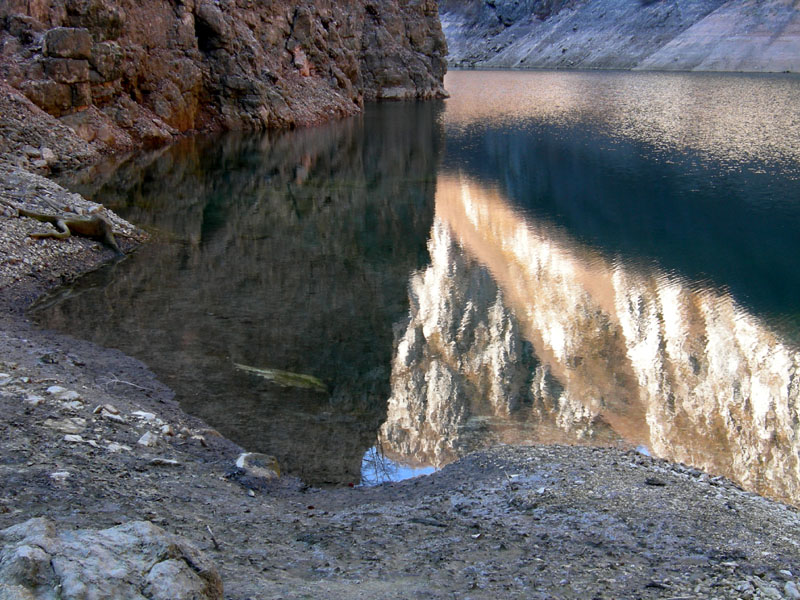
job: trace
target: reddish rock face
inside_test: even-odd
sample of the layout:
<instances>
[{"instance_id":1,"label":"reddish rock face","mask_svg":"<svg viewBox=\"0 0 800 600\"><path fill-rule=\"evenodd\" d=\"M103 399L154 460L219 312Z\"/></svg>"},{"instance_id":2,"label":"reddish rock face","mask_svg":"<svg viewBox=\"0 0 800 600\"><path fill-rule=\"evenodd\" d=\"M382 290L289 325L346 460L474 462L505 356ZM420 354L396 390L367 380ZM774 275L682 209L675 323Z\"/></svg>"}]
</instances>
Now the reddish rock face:
<instances>
[{"instance_id":1,"label":"reddish rock face","mask_svg":"<svg viewBox=\"0 0 800 600\"><path fill-rule=\"evenodd\" d=\"M101 139L89 128L121 128L127 135L113 137L148 144L161 144L181 132L219 128L267 128L306 125L359 111L365 100L388 98L426 98L443 96L446 45L439 22L437 0L342 0L312 1L180 0L111 0L8 0L0 3L0 75L45 111L81 125L83 138ZM92 118L77 118L76 114L92 107Z\"/></svg>"}]
</instances>

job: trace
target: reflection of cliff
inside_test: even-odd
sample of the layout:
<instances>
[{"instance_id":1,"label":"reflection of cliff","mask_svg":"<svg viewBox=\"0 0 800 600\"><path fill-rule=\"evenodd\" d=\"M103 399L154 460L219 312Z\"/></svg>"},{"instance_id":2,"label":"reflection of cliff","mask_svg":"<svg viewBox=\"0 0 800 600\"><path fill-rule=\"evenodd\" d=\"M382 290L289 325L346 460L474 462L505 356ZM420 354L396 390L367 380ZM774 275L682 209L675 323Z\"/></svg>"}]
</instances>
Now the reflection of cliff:
<instances>
[{"instance_id":1,"label":"reflection of cliff","mask_svg":"<svg viewBox=\"0 0 800 600\"><path fill-rule=\"evenodd\" d=\"M394 452L422 461L437 461L487 441L518 441L519 421L527 419L530 442L546 437L566 441L596 437L607 443L617 437L634 444L645 443L658 455L732 477L752 489L787 500L800 499L800 434L799 385L795 376L800 355L728 296L710 290L693 288L676 279L615 263L516 213L500 194L463 178L444 176L438 181L430 267L412 280L412 308L409 326L398 344L393 365L393 393L383 434ZM484 417L507 415L516 433L508 436L501 424L480 431L466 425ZM457 350L461 339L471 340L462 353ZM461 257L453 240L457 240L467 258ZM488 398L485 407L473 395ZM536 404L551 411L539 412Z\"/></svg>"},{"instance_id":2,"label":"reflection of cliff","mask_svg":"<svg viewBox=\"0 0 800 600\"><path fill-rule=\"evenodd\" d=\"M391 324L406 311L406 279L424 258L424 240L431 223L438 136L435 105L390 104L374 107L364 117L333 123L322 128L262 137L228 137L191 142L154 156L151 161L122 168L95 192L131 220L160 232L155 243L75 291L71 297L39 314L46 326L67 329L79 316L85 327L77 333L142 358L175 390L182 405L243 446L277 455L284 471L317 483L358 481L361 459L385 414L392 341ZM280 386L234 367L235 363L307 374L323 379L331 394Z\"/></svg>"}]
</instances>

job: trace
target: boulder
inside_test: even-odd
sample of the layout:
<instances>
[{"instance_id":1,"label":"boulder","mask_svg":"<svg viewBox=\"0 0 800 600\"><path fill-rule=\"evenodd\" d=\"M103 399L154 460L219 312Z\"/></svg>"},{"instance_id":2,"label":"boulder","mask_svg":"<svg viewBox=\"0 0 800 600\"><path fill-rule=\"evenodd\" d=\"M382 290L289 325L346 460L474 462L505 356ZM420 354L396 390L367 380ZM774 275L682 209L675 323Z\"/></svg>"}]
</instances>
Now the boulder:
<instances>
[{"instance_id":1,"label":"boulder","mask_svg":"<svg viewBox=\"0 0 800 600\"><path fill-rule=\"evenodd\" d=\"M43 38L42 49L43 54L47 57L72 59L87 60L91 58L92 52L92 39L88 29L80 28L59 27L50 30L45 33Z\"/></svg>"},{"instance_id":2,"label":"boulder","mask_svg":"<svg viewBox=\"0 0 800 600\"><path fill-rule=\"evenodd\" d=\"M240 455L236 462L236 467L244 471L246 475L252 478L267 479L273 479L280 476L280 469L278 461L274 456L258 453L247 452Z\"/></svg>"},{"instance_id":3,"label":"boulder","mask_svg":"<svg viewBox=\"0 0 800 600\"><path fill-rule=\"evenodd\" d=\"M223 586L217 570L204 555L183 538L169 533L149 522L137 521L102 530L57 531L56 525L48 519L36 518L0 531L0 598L42 600L54 598L54 590L61 590L57 597L66 600L101 598L114 600L222 600Z\"/></svg>"}]
</instances>

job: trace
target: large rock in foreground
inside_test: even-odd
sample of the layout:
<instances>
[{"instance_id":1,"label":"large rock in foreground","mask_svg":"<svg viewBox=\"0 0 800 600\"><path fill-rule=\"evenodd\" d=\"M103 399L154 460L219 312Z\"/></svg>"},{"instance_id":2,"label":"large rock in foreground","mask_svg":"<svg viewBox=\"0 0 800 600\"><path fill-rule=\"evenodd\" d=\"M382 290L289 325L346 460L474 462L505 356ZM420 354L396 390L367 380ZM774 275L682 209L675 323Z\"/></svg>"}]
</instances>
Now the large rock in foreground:
<instances>
[{"instance_id":1,"label":"large rock in foreground","mask_svg":"<svg viewBox=\"0 0 800 600\"><path fill-rule=\"evenodd\" d=\"M48 600L56 598L63 600L94 598L129 600L220 600L223 596L222 582L216 570L204 556L184 540L146 521L138 521L103 530L82 530L57 532L54 523L42 517L0 531L0 597L4 600Z\"/></svg>"},{"instance_id":2,"label":"large rock in foreground","mask_svg":"<svg viewBox=\"0 0 800 600\"><path fill-rule=\"evenodd\" d=\"M153 145L169 141L176 133L217 128L264 128L306 125L357 112L365 100L387 98L425 98L443 96L446 46L439 22L437 0L397 0L376 3L370 0L309 1L165 0L130 1L8 0L0 3L0 76L50 114L60 118L87 141L114 148Z\"/></svg>"}]
</instances>

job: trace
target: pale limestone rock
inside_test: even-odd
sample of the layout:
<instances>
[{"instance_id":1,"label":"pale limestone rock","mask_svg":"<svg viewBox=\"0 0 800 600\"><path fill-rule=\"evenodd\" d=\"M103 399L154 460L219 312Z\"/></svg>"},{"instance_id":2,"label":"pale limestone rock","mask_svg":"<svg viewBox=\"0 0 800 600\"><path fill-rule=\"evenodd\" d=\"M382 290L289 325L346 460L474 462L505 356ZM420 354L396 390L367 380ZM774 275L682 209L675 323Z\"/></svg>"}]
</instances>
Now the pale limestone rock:
<instances>
[{"instance_id":1,"label":"pale limestone rock","mask_svg":"<svg viewBox=\"0 0 800 600\"><path fill-rule=\"evenodd\" d=\"M149 522L138 521L103 530L57 531L53 522L39 517L0 531L0 599L35 600L103 598L117 600L221 600L223 596L222 582L215 568L206 557L183 538L166 532Z\"/></svg>"}]
</instances>

